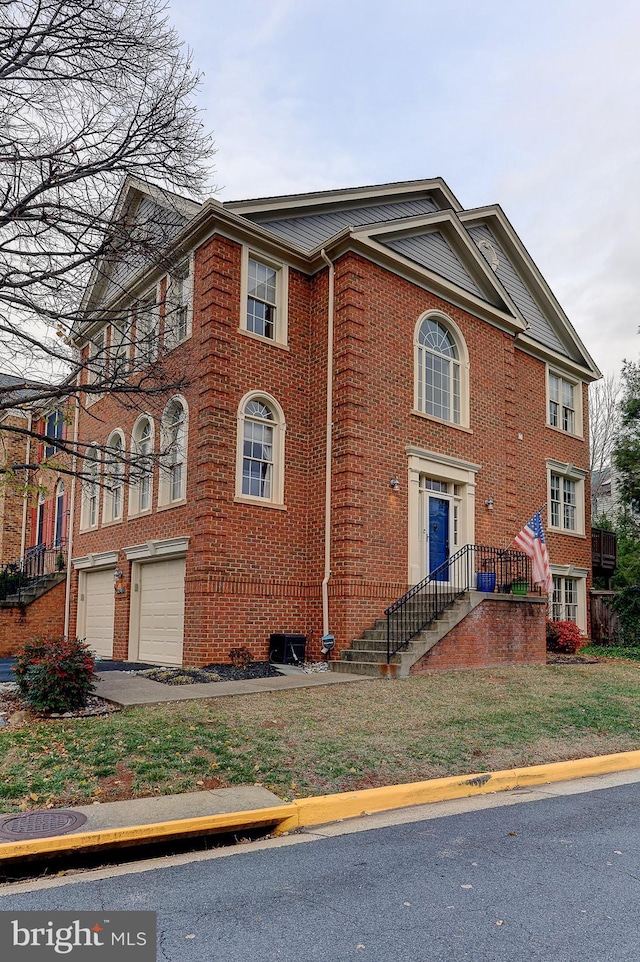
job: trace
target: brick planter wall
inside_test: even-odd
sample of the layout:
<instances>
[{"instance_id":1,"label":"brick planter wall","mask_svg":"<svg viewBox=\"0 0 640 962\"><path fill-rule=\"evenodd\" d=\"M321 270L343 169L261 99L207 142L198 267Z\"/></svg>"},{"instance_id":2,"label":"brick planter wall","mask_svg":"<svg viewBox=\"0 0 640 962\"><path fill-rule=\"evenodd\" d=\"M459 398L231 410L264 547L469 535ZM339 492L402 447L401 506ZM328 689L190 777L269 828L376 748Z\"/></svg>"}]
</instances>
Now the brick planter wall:
<instances>
[{"instance_id":1,"label":"brick planter wall","mask_svg":"<svg viewBox=\"0 0 640 962\"><path fill-rule=\"evenodd\" d=\"M545 626L547 607L543 599L531 598L524 600L498 597L482 601L468 616L417 662L410 670L410 674L423 674L433 671L461 668L490 667L506 664L517 665L537 665L546 663L546 637Z\"/></svg>"},{"instance_id":2,"label":"brick planter wall","mask_svg":"<svg viewBox=\"0 0 640 962\"><path fill-rule=\"evenodd\" d=\"M64 625L65 581L62 581L28 605L23 605L0 602L0 658L16 655L27 641L36 637L48 637L63 636Z\"/></svg>"}]
</instances>

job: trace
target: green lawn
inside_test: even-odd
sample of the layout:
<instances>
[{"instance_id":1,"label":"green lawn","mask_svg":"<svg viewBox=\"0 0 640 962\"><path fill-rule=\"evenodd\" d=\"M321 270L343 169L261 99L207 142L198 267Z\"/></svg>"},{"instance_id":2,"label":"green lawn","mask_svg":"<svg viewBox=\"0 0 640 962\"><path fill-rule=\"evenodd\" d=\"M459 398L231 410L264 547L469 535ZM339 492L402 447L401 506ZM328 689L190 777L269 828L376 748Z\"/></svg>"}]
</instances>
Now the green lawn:
<instances>
[{"instance_id":1,"label":"green lawn","mask_svg":"<svg viewBox=\"0 0 640 962\"><path fill-rule=\"evenodd\" d=\"M189 791L233 784L261 784L287 799L455 774L480 772L640 748L640 664L611 659L597 664L469 670L399 680L317 688L132 709L106 717L59 720L0 730L0 812L110 800L114 798Z\"/></svg>"}]
</instances>

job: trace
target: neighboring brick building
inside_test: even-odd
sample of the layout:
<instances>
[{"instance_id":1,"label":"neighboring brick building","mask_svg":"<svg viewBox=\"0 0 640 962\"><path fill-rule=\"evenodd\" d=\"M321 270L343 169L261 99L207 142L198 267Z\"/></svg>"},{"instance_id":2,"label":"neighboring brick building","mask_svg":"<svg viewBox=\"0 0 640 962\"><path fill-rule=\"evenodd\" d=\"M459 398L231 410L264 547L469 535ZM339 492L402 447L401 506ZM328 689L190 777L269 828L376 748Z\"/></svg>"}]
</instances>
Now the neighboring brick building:
<instances>
[{"instance_id":1,"label":"neighboring brick building","mask_svg":"<svg viewBox=\"0 0 640 962\"><path fill-rule=\"evenodd\" d=\"M56 441L66 437L68 419L54 401L46 404L38 399L49 391L48 385L0 373L0 396L2 403L0 414L0 467L2 474L0 481L0 565L19 563L28 548L43 545L60 545L66 541L69 513L68 496L64 496L64 472L57 471L58 459Z\"/></svg>"},{"instance_id":2,"label":"neighboring brick building","mask_svg":"<svg viewBox=\"0 0 640 962\"><path fill-rule=\"evenodd\" d=\"M22 538L26 520L23 495L22 471L13 472L12 465L25 463L27 443L24 435L11 431L15 428L18 433L26 423L26 416L20 411L8 410L0 420L0 466L3 470L3 475L0 481L0 564L10 564L19 561L23 547ZM18 480L13 476L18 473Z\"/></svg>"},{"instance_id":3,"label":"neighboring brick building","mask_svg":"<svg viewBox=\"0 0 640 962\"><path fill-rule=\"evenodd\" d=\"M310 636L309 653L317 657L323 632L335 634L337 650L344 648L398 596L465 543L505 547L542 504L555 585L555 613L574 618L586 632L590 560L587 385L600 374L499 206L464 211L442 179L231 203L184 204L176 218L173 276L149 268L97 283L86 299L90 320L78 335L78 346L97 365L131 362L132 351L177 379L187 372L187 384L172 396L140 398L138 411L107 394L80 405L79 437L97 445L89 455L75 519L70 631L87 638L101 655L171 664L225 661L231 648L244 644L258 658L266 657L271 632L297 632ZM130 216L153 203L137 184L127 187ZM106 316L130 318L135 344L129 347L121 322L105 322ZM139 459L134 483L125 483L132 451Z\"/></svg>"},{"instance_id":4,"label":"neighboring brick building","mask_svg":"<svg viewBox=\"0 0 640 962\"><path fill-rule=\"evenodd\" d=\"M67 566L70 505L69 456L60 453L56 443L66 437L68 419L54 401L44 402L51 386L0 373L0 393L3 407L0 418L0 656L14 654L28 639L45 634L62 636L65 625L65 586L61 584Z\"/></svg>"}]
</instances>

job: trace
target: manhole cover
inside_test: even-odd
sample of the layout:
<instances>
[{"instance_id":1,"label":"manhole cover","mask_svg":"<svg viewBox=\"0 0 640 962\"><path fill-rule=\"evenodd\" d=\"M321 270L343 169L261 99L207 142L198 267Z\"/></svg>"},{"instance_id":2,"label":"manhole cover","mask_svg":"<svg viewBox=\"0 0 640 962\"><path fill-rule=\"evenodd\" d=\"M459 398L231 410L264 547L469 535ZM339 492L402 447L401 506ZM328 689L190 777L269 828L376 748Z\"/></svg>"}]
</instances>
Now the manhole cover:
<instances>
[{"instance_id":1,"label":"manhole cover","mask_svg":"<svg viewBox=\"0 0 640 962\"><path fill-rule=\"evenodd\" d=\"M6 816L0 818L0 839L22 840L47 837L66 834L84 825L87 820L86 816L80 813L63 810L46 810Z\"/></svg>"}]
</instances>

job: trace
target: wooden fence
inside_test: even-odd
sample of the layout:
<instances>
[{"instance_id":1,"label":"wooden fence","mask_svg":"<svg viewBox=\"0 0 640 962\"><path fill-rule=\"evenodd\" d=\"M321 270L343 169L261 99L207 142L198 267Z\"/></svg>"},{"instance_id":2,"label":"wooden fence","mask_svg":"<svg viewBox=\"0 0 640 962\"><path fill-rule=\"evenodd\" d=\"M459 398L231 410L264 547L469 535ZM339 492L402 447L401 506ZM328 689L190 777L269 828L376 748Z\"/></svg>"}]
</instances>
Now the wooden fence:
<instances>
[{"instance_id":1,"label":"wooden fence","mask_svg":"<svg viewBox=\"0 0 640 962\"><path fill-rule=\"evenodd\" d=\"M618 623L617 613L611 608L611 603L617 592L612 591L602 591L594 590L590 592L591 626L591 640L593 645L612 645L616 643L615 634Z\"/></svg>"}]
</instances>

